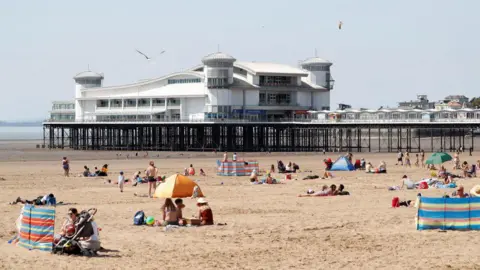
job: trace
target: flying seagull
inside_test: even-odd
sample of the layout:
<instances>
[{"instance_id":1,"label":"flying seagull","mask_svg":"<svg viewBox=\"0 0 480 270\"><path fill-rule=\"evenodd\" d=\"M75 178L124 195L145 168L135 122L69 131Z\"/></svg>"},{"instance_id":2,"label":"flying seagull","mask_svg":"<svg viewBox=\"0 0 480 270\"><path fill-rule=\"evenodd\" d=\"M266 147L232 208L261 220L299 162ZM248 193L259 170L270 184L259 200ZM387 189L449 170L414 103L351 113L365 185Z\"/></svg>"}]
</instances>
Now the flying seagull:
<instances>
[{"instance_id":1,"label":"flying seagull","mask_svg":"<svg viewBox=\"0 0 480 270\"><path fill-rule=\"evenodd\" d=\"M147 60L151 60L150 56L149 58L148 56L137 49L135 49L138 53L145 57Z\"/></svg>"},{"instance_id":2,"label":"flying seagull","mask_svg":"<svg viewBox=\"0 0 480 270\"><path fill-rule=\"evenodd\" d=\"M343 22L341 21L339 21L338 25L338 29L341 30L342 28Z\"/></svg>"}]
</instances>

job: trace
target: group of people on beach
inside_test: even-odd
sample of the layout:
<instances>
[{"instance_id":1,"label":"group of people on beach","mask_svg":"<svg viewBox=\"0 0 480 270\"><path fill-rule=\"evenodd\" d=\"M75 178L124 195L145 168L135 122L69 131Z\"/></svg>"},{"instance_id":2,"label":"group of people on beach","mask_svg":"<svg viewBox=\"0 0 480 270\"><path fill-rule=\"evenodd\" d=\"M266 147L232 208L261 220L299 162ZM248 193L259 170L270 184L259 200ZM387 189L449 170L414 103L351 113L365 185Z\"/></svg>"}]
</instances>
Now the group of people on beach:
<instances>
[{"instance_id":1,"label":"group of people on beach","mask_svg":"<svg viewBox=\"0 0 480 270\"><path fill-rule=\"evenodd\" d=\"M161 225L165 226L172 225L183 226L188 224L193 225L197 225L201 226L206 225L214 225L213 214L212 210L209 205L208 202L205 198L199 198L197 201L198 215L193 218L188 219L183 216L183 210L185 206L182 199L178 198L174 201L170 198L166 198L161 208L162 214L162 221Z\"/></svg>"}]
</instances>

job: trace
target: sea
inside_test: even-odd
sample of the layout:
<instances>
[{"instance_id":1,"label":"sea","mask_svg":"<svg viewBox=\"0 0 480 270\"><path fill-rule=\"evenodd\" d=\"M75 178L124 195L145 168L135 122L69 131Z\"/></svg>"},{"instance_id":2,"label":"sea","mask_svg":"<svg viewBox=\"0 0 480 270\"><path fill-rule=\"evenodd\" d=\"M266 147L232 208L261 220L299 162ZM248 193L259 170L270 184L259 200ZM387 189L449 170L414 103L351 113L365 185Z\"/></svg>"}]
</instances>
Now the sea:
<instances>
[{"instance_id":1,"label":"sea","mask_svg":"<svg viewBox=\"0 0 480 270\"><path fill-rule=\"evenodd\" d=\"M43 140L43 126L0 126L0 141L17 141L38 140Z\"/></svg>"}]
</instances>

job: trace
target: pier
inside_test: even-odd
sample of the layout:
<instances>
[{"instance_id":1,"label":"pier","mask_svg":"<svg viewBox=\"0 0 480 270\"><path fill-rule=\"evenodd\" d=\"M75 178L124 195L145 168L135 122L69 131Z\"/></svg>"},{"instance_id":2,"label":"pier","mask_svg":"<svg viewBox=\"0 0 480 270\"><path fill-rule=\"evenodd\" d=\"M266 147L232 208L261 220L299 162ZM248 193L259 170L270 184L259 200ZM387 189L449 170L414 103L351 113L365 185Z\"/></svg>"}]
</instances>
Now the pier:
<instances>
[{"instance_id":1,"label":"pier","mask_svg":"<svg viewBox=\"0 0 480 270\"><path fill-rule=\"evenodd\" d=\"M422 149L427 152L440 151L453 151L460 148L475 151L475 132L480 126L480 121L466 122L435 122L359 123L326 123L310 121L302 122L232 122L104 122L78 123L44 122L44 143L48 149L103 150L149 151L205 151L268 152L393 152L401 151L418 152Z\"/></svg>"}]
</instances>

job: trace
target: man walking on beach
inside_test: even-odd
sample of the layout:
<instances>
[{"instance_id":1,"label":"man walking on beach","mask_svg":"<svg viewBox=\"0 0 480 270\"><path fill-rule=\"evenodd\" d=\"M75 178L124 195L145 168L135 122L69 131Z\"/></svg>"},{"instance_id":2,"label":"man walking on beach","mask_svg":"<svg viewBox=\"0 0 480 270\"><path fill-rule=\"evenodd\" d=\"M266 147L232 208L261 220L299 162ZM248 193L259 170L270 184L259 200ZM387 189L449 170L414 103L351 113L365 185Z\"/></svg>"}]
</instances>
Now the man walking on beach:
<instances>
[{"instance_id":1,"label":"man walking on beach","mask_svg":"<svg viewBox=\"0 0 480 270\"><path fill-rule=\"evenodd\" d=\"M149 167L147 168L146 173L148 179L149 191L149 197L152 198L152 186L153 188L153 193L154 191L155 193L158 170L155 166L153 161L150 161L149 163Z\"/></svg>"}]
</instances>

